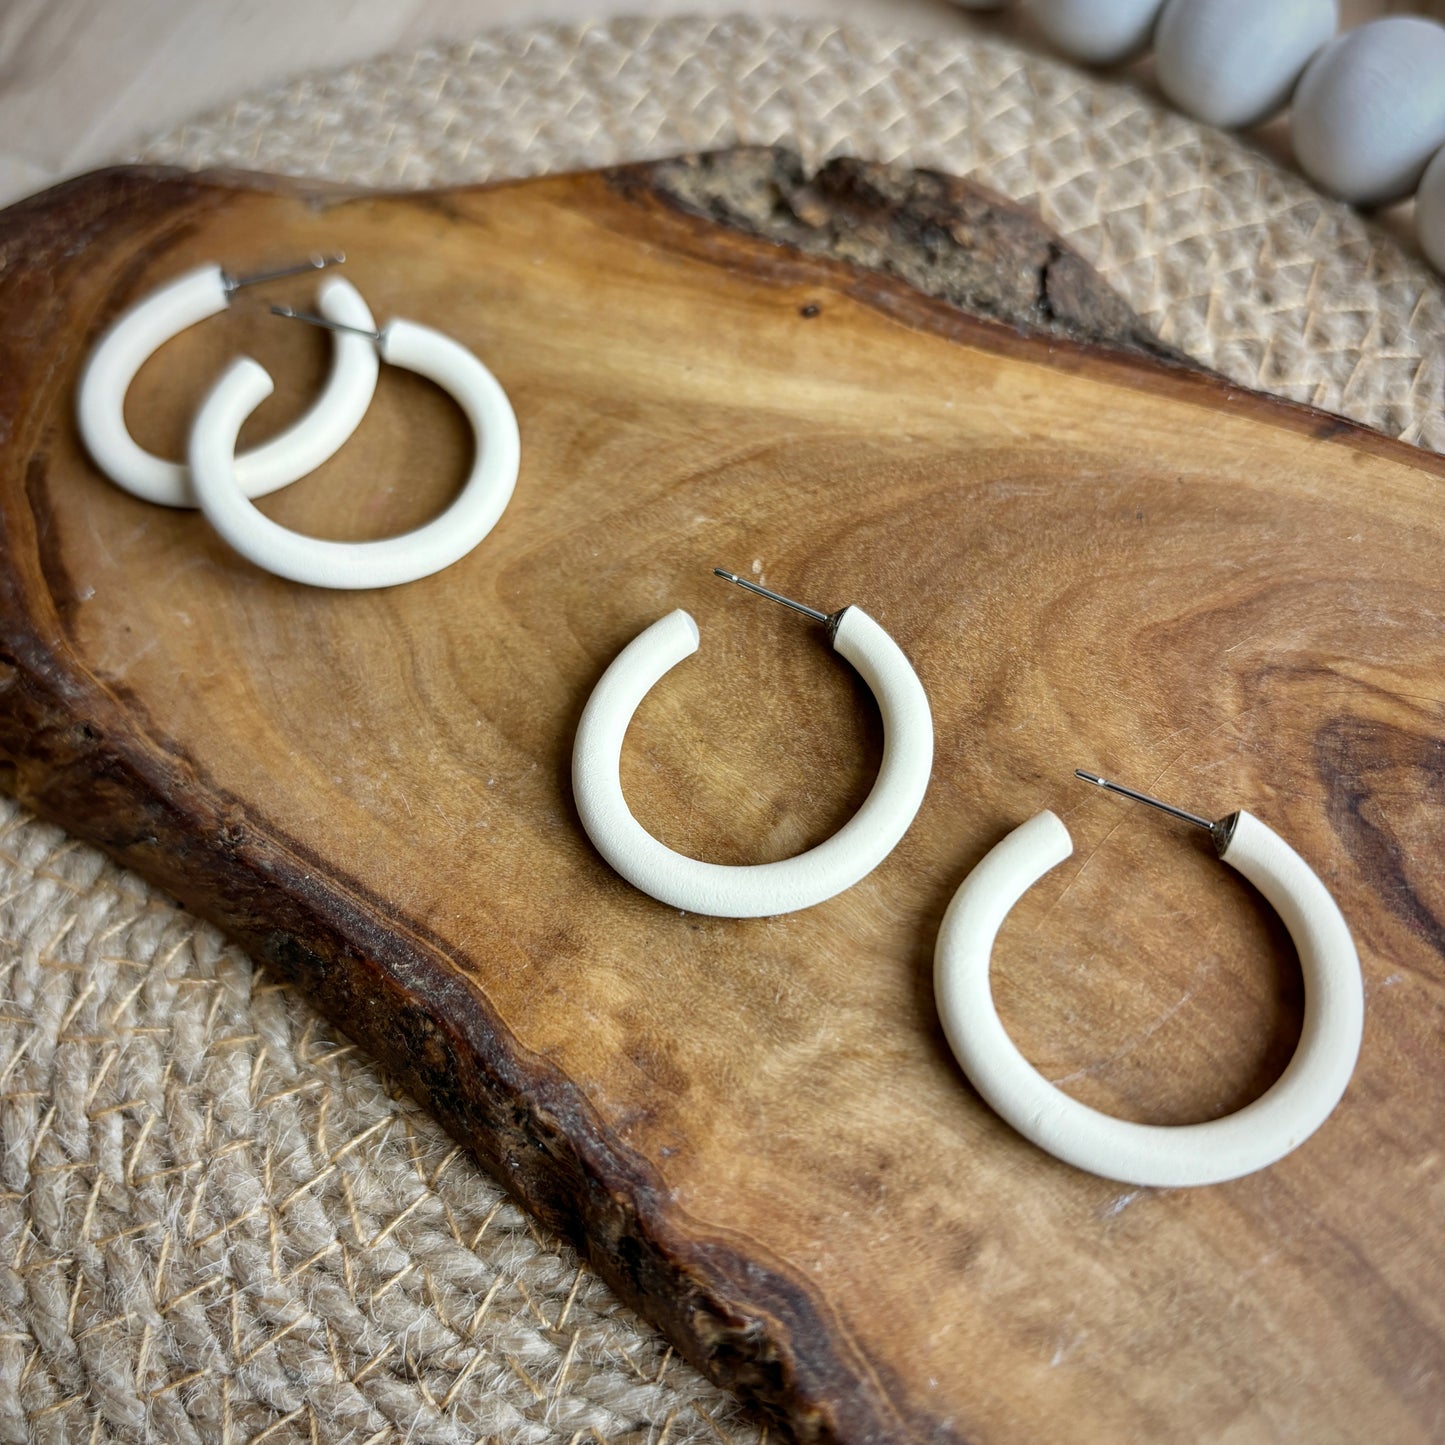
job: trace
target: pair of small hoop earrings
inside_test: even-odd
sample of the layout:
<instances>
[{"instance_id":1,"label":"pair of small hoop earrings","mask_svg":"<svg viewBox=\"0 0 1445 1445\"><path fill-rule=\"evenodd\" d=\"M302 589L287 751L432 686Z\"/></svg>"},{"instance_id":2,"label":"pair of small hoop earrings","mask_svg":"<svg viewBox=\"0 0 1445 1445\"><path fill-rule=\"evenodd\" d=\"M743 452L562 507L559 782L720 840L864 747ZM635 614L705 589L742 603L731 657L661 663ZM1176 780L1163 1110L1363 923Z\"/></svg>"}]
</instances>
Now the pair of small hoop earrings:
<instances>
[{"instance_id":1,"label":"pair of small hoop earrings","mask_svg":"<svg viewBox=\"0 0 1445 1445\"><path fill-rule=\"evenodd\" d=\"M93 459L117 484L138 497L172 507L199 506L227 543L257 566L300 583L346 589L394 585L428 575L460 559L488 534L511 499L521 453L515 415L500 384L474 354L438 331L398 318L380 330L356 288L335 277L322 285L317 316L273 306L276 313L330 329L335 335L331 374L319 398L295 425L239 459L235 449L240 426L274 387L257 362L238 358L217 382L193 421L186 466L159 459L135 444L124 421L125 393L146 359L177 333L226 308L236 290L339 262L319 257L297 266L235 279L215 265L195 270L155 292L120 317L96 346L82 375L78 409L81 435ZM1307 1002L1301 1043L1285 1072L1264 1096L1228 1118L1177 1128L1121 1121L1085 1106L1048 1083L1023 1059L996 1016L988 978L993 942L1007 913L1029 887L1073 851L1067 829L1051 811L1037 815L997 844L962 884L945 915L935 954L935 992L946 1035L960 1063L986 1100L1033 1143L1082 1169L1134 1184L1172 1186L1219 1182L1268 1166L1298 1145L1329 1116L1351 1077L1362 1034L1363 992L1358 959L1340 911L1314 872L1276 833L1242 810L1217 825L1112 783L1090 779L1210 829L1220 856L1252 882L1279 913L1299 949ZM584 710L574 748L573 783L584 828L608 862L639 889L680 909L722 917L773 916L818 904L858 882L887 857L917 815L931 774L934 735L927 697L907 658L886 631L856 606L828 615L727 572L717 574L825 624L834 648L854 666L877 698L886 732L879 778L858 813L832 837L798 857L734 868L686 858L652 838L631 815L620 787L620 754L627 726L646 692L699 645L699 629L686 611L676 610L640 634L609 666ZM454 396L476 434L474 464L460 495L438 518L407 535L376 542L342 543L301 536L267 519L249 500L288 485L327 461L352 435L371 403L381 359L423 375Z\"/></svg>"},{"instance_id":2,"label":"pair of small hoop earrings","mask_svg":"<svg viewBox=\"0 0 1445 1445\"><path fill-rule=\"evenodd\" d=\"M132 439L123 416L126 393L143 364L160 346L194 324L227 308L238 289L340 264L344 256L318 257L299 264L236 279L217 265L202 266L153 292L117 319L90 353L77 396L79 430L92 459L117 485L139 498L170 507L199 507L225 542L260 568L296 582L336 589L380 588L417 580L459 561L492 530L511 498L519 471L520 447L516 418L505 391L480 359L456 341L432 328L398 318L379 328L357 288L336 276L321 285L315 315L272 306L273 313L326 328L333 333L332 365L326 385L306 413L286 430L238 458L235 446L241 425L274 388L269 374L251 358L235 359L206 398L192 423L186 464L167 461L144 450ZM381 361L416 372L451 394L476 436L472 469L460 493L442 514L410 533L377 541L350 543L311 538L282 527L259 511L251 501L295 482L332 457L357 429L373 398Z\"/></svg>"},{"instance_id":3,"label":"pair of small hoop earrings","mask_svg":"<svg viewBox=\"0 0 1445 1445\"><path fill-rule=\"evenodd\" d=\"M1042 811L996 844L960 886L944 916L935 950L935 997L947 1039L959 1063L984 1099L1014 1128L1045 1151L1087 1172L1135 1185L1171 1187L1217 1183L1263 1169L1294 1149L1329 1117L1352 1077L1363 1030L1363 983L1356 950L1338 906L1310 866L1274 831L1242 809L1217 823L1083 771L1078 776L1210 831L1219 857L1251 882L1279 914L1298 949L1306 990L1301 1040L1285 1072L1264 1095L1230 1116L1191 1126L1152 1126L1114 1118L1077 1101L1043 1078L1023 1057L999 1021L988 982L994 939L1008 914L1029 887L1073 852L1069 832L1054 812ZM620 755L628 723L652 686L700 646L697 625L687 611L675 610L637 636L608 667L585 706L573 750L573 790L585 830L607 862L642 892L685 911L730 918L769 916L815 905L851 887L886 858L917 816L932 769L933 731L927 697L904 653L882 627L856 606L829 615L720 569L717 575L826 624L833 647L852 664L876 697L884 725L884 754L878 778L860 810L832 838L791 859L759 865L725 866L685 857L649 835L629 810L620 784Z\"/></svg>"}]
</instances>

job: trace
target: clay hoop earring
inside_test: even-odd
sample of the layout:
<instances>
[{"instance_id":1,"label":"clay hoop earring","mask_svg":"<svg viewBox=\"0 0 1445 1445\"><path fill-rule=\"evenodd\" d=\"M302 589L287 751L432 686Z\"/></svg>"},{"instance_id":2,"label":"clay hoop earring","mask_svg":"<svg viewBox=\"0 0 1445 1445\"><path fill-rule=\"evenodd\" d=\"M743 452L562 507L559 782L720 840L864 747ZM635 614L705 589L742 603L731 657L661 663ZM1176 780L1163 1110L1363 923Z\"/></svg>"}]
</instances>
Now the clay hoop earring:
<instances>
[{"instance_id":1,"label":"clay hoop earring","mask_svg":"<svg viewBox=\"0 0 1445 1445\"><path fill-rule=\"evenodd\" d=\"M1086 1106L1050 1084L1025 1060L998 1020L988 980L993 941L1009 911L1030 886L1073 852L1069 832L1053 812L1043 811L1010 833L986 855L961 886L945 914L935 953L935 994L945 1033L959 1062L981 1095L1013 1128L1052 1155L1092 1174L1135 1185L1169 1187L1215 1184L1266 1168L1296 1148L1328 1118L1349 1084L1359 1052L1363 1022L1363 984L1356 950L1341 912L1317 875L1280 836L1246 811L1231 814L1217 823L1082 771L1079 776L1210 830L1219 856L1251 882L1279 914L1297 947L1305 982L1305 1014L1300 1044L1283 1074L1264 1095L1230 1116L1187 1126L1154 1126L1118 1119Z\"/></svg>"},{"instance_id":2,"label":"clay hoop earring","mask_svg":"<svg viewBox=\"0 0 1445 1445\"><path fill-rule=\"evenodd\" d=\"M158 289L121 315L103 336L89 356L78 387L77 418L82 439L95 464L122 489L146 501L178 508L196 507L188 466L158 457L140 447L130 435L123 415L126 394L140 368L161 346L187 328L227 308L236 290L341 263L339 254L242 278L233 277L214 264L199 268ZM261 496L282 488L321 465L352 435L371 403L379 367L375 349L359 338L343 335L337 337L329 380L309 409L289 427L237 460L237 482L249 496ZM347 281L332 277L320 289L318 306L329 319L368 329L375 325L364 299Z\"/></svg>"},{"instance_id":3,"label":"clay hoop earring","mask_svg":"<svg viewBox=\"0 0 1445 1445\"><path fill-rule=\"evenodd\" d=\"M210 523L232 548L262 569L292 581L332 589L380 588L406 583L444 569L470 552L493 528L511 498L519 471L520 445L516 418L504 389L479 359L456 341L428 327L397 318L380 331L361 332L385 362L421 374L449 393L462 409L475 434L475 461L461 492L441 514L412 532L378 541L351 543L319 539L294 532L265 517L246 497L237 482L236 437L243 422L272 389L272 379L256 361L245 357L233 363L207 398L193 424L189 455L197 501ZM328 319L273 306L275 314L340 331L353 329Z\"/></svg>"},{"instance_id":4,"label":"clay hoop earring","mask_svg":"<svg viewBox=\"0 0 1445 1445\"><path fill-rule=\"evenodd\" d=\"M833 647L860 673L878 701L885 732L883 761L873 788L858 812L832 837L794 858L763 864L730 867L689 858L665 846L641 827L626 804L618 772L626 728L644 696L670 669L697 650L700 636L694 619L684 610L676 610L644 630L617 656L598 683L584 709L574 746L572 782L583 827L605 860L631 884L661 902L695 914L736 918L773 916L813 906L856 884L886 858L910 825L921 804L930 775L933 749L931 714L924 690L903 652L881 626L853 605L829 616L720 569L717 575L786 605L828 626Z\"/></svg>"}]
</instances>

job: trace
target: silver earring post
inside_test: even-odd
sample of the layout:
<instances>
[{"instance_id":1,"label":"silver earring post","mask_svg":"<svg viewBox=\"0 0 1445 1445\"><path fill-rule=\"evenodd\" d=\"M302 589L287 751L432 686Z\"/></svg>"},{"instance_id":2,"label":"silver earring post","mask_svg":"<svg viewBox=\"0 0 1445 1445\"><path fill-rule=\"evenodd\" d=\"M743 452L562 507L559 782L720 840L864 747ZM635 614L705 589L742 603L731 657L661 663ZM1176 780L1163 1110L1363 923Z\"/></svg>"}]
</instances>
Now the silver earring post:
<instances>
[{"instance_id":1,"label":"silver earring post","mask_svg":"<svg viewBox=\"0 0 1445 1445\"><path fill-rule=\"evenodd\" d=\"M222 275L223 288L228 297L237 290L343 264L346 260L344 253L339 252L329 255L315 254L303 261L278 268L241 277L235 277L224 271Z\"/></svg>"},{"instance_id":2,"label":"silver earring post","mask_svg":"<svg viewBox=\"0 0 1445 1445\"><path fill-rule=\"evenodd\" d=\"M1217 850L1222 855L1233 833L1238 814L1234 813L1216 822L1142 792L1081 769L1075 769L1075 777L1135 801L1143 803L1172 817L1208 831L1213 839Z\"/></svg>"},{"instance_id":3,"label":"silver earring post","mask_svg":"<svg viewBox=\"0 0 1445 1445\"><path fill-rule=\"evenodd\" d=\"M286 306L274 305L269 308L272 314L330 330L366 336L379 346L384 339L381 331L375 331L342 323L311 313L305 313Z\"/></svg>"},{"instance_id":4,"label":"silver earring post","mask_svg":"<svg viewBox=\"0 0 1445 1445\"><path fill-rule=\"evenodd\" d=\"M735 574L719 568L713 568L714 575L731 582L751 592L779 603L829 627L835 628L841 613L828 614L776 592Z\"/></svg>"}]
</instances>

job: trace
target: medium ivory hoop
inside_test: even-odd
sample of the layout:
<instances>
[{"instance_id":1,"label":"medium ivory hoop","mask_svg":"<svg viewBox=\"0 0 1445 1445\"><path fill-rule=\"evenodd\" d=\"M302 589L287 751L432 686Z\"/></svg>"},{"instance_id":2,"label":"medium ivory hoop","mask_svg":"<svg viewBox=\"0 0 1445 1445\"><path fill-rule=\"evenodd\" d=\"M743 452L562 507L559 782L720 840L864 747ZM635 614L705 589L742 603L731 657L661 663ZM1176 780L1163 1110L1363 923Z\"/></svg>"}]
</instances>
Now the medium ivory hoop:
<instances>
[{"instance_id":1,"label":"medium ivory hoop","mask_svg":"<svg viewBox=\"0 0 1445 1445\"><path fill-rule=\"evenodd\" d=\"M626 730L641 700L666 673L700 646L697 624L686 611L676 610L648 627L617 656L598 683L584 709L573 751L573 786L584 829L606 861L635 887L664 903L701 915L738 918L772 916L813 906L849 888L873 870L890 853L916 816L930 777L934 734L926 694L905 655L884 629L857 606L841 612L833 636L834 649L856 668L878 701L885 732L883 760L873 788L858 812L832 837L796 857L765 864L726 866L689 858L665 846L645 830L629 810L620 783L620 756Z\"/></svg>"},{"instance_id":2,"label":"medium ivory hoop","mask_svg":"<svg viewBox=\"0 0 1445 1445\"><path fill-rule=\"evenodd\" d=\"M117 319L92 351L80 380L76 415L82 439L95 464L120 487L143 500L180 509L197 506L187 465L150 454L131 438L124 417L125 397L138 371L162 345L189 327L227 308L231 289L220 266L212 265L194 270L155 291ZM370 405L380 368L375 346L367 337L338 331L332 342L332 366L325 385L308 410L289 427L236 459L236 481L247 496L262 496L286 486L326 462L354 432ZM320 286L318 304L322 315L340 324L374 332L375 322L361 294L344 278L330 277Z\"/></svg>"},{"instance_id":3,"label":"medium ivory hoop","mask_svg":"<svg viewBox=\"0 0 1445 1445\"><path fill-rule=\"evenodd\" d=\"M516 418L505 392L493 375L466 347L430 328L399 319L390 323L375 342L384 361L425 376L451 395L463 411L475 435L474 465L458 497L436 518L409 533L377 541L347 543L297 534L266 517L247 499L237 481L236 439L242 423L273 388L270 376L250 358L237 359L219 381L195 418L189 451L193 485L202 511L221 536L239 553L267 572L307 585L336 589L380 588L409 582L442 570L467 554L491 531L512 497L519 470L520 444Z\"/></svg>"},{"instance_id":4,"label":"medium ivory hoop","mask_svg":"<svg viewBox=\"0 0 1445 1445\"><path fill-rule=\"evenodd\" d=\"M1358 1056L1363 1026L1363 984L1356 950L1341 912L1319 878L1281 837L1247 812L1241 812L1221 857L1254 885L1281 917L1298 950L1305 986L1304 1024L1299 1044L1283 1075L1259 1098L1230 1116L1187 1126L1155 1126L1114 1118L1077 1101L1045 1080L1021 1054L999 1021L988 982L992 948L1005 917L1030 886L1073 852L1069 832L1055 814L1045 810L1013 831L990 851L960 887L945 914L935 953L935 995L946 1036L961 1066L984 1099L1014 1128L1045 1151L1081 1169L1132 1185L1171 1187L1218 1183L1268 1167L1298 1146L1326 1120L1346 1090Z\"/></svg>"}]
</instances>

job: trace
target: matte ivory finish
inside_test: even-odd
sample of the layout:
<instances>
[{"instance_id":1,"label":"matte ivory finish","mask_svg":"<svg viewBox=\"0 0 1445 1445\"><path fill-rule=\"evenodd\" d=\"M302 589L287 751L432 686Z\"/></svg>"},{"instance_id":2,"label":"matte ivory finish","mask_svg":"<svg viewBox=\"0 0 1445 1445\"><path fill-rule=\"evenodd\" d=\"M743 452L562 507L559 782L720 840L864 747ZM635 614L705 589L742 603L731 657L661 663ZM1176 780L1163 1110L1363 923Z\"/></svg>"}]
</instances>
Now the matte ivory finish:
<instances>
[{"instance_id":1,"label":"matte ivory finish","mask_svg":"<svg viewBox=\"0 0 1445 1445\"><path fill-rule=\"evenodd\" d=\"M77 417L80 433L95 463L121 488L145 500L177 508L197 506L187 465L157 457L134 442L124 416L126 395L139 370L158 349L181 332L230 306L222 268L207 264L155 290L118 317L91 352L78 387ZM347 332L333 332L331 374L309 409L289 426L235 461L236 484L247 497L259 497L287 486L327 461L355 431L372 400L379 367L376 348L366 337ZM359 291L342 277L328 277L320 285L317 304L323 317L345 325L374 331L376 323Z\"/></svg>"},{"instance_id":2,"label":"matte ivory finish","mask_svg":"<svg viewBox=\"0 0 1445 1445\"><path fill-rule=\"evenodd\" d=\"M764 152L431 194L350 196L273 180L128 172L91 178L0 221L0 409L10 430L0 453L0 783L221 924L259 960L261 989L293 978L545 1221L584 1243L590 1263L712 1372L767 1403L798 1437L842 1445L1264 1439L1434 1445L1445 1400L1445 1243L1433 1229L1445 1183L1445 933L1445 630L1445 548L1445 459L1154 358L1078 339L1083 298L1112 298L1037 222L961 182L839 162L806 183ZM515 403L527 465L503 522L471 557L412 586L350 595L285 584L237 557L199 516L147 507L104 480L75 437L73 392L87 340L126 304L190 266L264 245L294 256L335 245L377 313L435 318L488 362ZM1243 796L1319 868L1355 932L1371 1005L1355 1081L1327 1127L1268 1171L1206 1190L1136 1190L1064 1165L1025 1140L967 1087L939 1026L930 975L940 919L963 876L1012 826L1064 794L1077 854L1027 891L1000 932L996 1007L1022 1052L1085 1104L1148 1124L1194 1123L1247 1105L1279 1077L1299 1037L1300 969L1279 919L1236 872L1064 780L1082 754L1170 796ZM706 919L658 905L613 873L579 825L569 774L579 716L609 661L674 606L701 620L706 644L645 697L623 747L622 780L635 815L679 853L739 864L795 855L838 831L876 782L882 732L865 684L783 608L736 600L709 571L720 560L814 600L859 598L907 649L935 718L934 779L910 829L875 872L825 904L774 919ZM442 510L471 467L472 430L437 387L403 372L385 377L351 445L312 476L261 503L290 528L359 540L397 534ZM136 436L159 452L182 440L207 383L239 348L277 381L255 431L284 427L326 374L323 337L242 307L166 347L135 381ZM951 276L971 257L1024 312L1007 326L922 294L888 273L748 235L731 198L744 186L811 243L856 249L875 233L917 274ZM147 1158L145 1118L130 1109L97 1121L121 1161ZM272 1269L265 1216L237 1221L234 1239ZM385 1332L390 1294L357 1327ZM122 1240L158 1269L152 1237ZM393 1351L372 1379L415 1368ZM1020 248L998 261L1000 218Z\"/></svg>"},{"instance_id":3,"label":"matte ivory finish","mask_svg":"<svg viewBox=\"0 0 1445 1445\"><path fill-rule=\"evenodd\" d=\"M473 463L460 493L440 515L406 534L372 541L350 542L316 538L288 529L257 510L237 483L236 438L242 423L272 390L272 380L260 365L247 357L236 361L221 378L196 417L189 446L192 480L199 506L219 534L248 560L274 575L312 586L339 589L386 587L414 581L450 566L477 546L495 526L512 496L519 470L519 436L515 415L505 392L488 369L464 346L430 328L398 319L381 332L380 351L385 361L429 378L454 398L474 432Z\"/></svg>"},{"instance_id":4,"label":"matte ivory finish","mask_svg":"<svg viewBox=\"0 0 1445 1445\"><path fill-rule=\"evenodd\" d=\"M629 724L642 699L667 672L699 648L699 631L693 618L680 608L654 623L624 648L605 672L584 709L573 749L573 787L581 820L594 845L618 873L653 898L689 912L716 917L749 918L788 913L820 903L857 883L887 857L914 819L928 785L933 755L933 728L927 698L915 672L894 640L859 607L850 606L842 612L833 631L833 647L855 667L876 698L884 725L884 752L876 783L861 808L832 837L799 855L769 863L728 866L683 856L657 840L638 823L628 807L620 782L620 755Z\"/></svg>"},{"instance_id":5,"label":"matte ivory finish","mask_svg":"<svg viewBox=\"0 0 1445 1445\"><path fill-rule=\"evenodd\" d=\"M1055 1156L1091 1173L1130 1184L1167 1187L1215 1184L1265 1168L1297 1147L1325 1122L1346 1089L1358 1058L1363 1025L1363 990L1358 956L1340 910L1314 872L1282 838L1247 812L1240 812L1222 858L1251 882L1279 913L1298 949L1305 985L1305 1021L1298 1048L1283 1074L1262 1096L1227 1117L1191 1125L1153 1126L1116 1118L1083 1104L1049 1082L1023 1057L998 1018L990 985L990 963L998 930L1025 891L1073 852L1069 832L1055 814L1045 810L1009 834L988 853L960 887L944 917L935 952L935 994L946 1034L960 1064L988 1103L1019 1132ZM1129 889L1126 883L1118 890L1121 910L1128 909Z\"/></svg>"}]
</instances>

